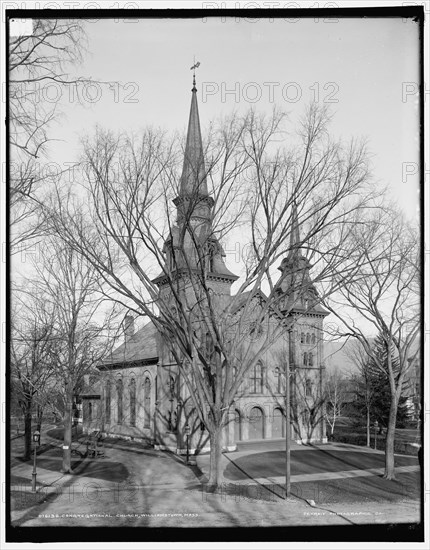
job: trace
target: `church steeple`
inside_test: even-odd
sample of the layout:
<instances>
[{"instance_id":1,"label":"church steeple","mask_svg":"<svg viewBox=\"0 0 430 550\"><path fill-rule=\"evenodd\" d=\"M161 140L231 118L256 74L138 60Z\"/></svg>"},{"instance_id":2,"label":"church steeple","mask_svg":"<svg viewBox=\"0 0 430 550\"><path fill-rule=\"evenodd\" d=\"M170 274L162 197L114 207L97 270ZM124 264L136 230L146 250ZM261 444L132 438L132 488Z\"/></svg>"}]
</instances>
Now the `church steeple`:
<instances>
[{"instance_id":1,"label":"church steeple","mask_svg":"<svg viewBox=\"0 0 430 550\"><path fill-rule=\"evenodd\" d=\"M225 254L221 245L213 234L212 219L212 209L214 205L214 200L208 193L206 173L197 99L197 91L194 70L191 102L182 173L179 188L179 194L173 201L177 209L177 221L172 226L170 234L165 242L163 251L166 255L166 264L162 274L152 280L161 286L166 280L166 273L179 274L184 270L194 269L199 270L203 267L207 277L224 283L226 287L223 292L229 291L230 286L238 277L228 270L224 262ZM197 68L201 63L196 63L191 69Z\"/></svg>"},{"instance_id":2,"label":"church steeple","mask_svg":"<svg viewBox=\"0 0 430 550\"><path fill-rule=\"evenodd\" d=\"M285 297L283 301L283 309L288 310L296 309L303 310L311 310L315 313L315 309L311 304L315 303L318 294L311 280L310 274L310 270L312 266L301 250L301 243L298 214L297 203L294 201L291 207L291 225L289 245L289 249L287 255L282 261L278 269L282 272L282 276L279 286L279 293ZM323 309L319 306L315 306L318 310Z\"/></svg>"},{"instance_id":3,"label":"church steeple","mask_svg":"<svg viewBox=\"0 0 430 550\"><path fill-rule=\"evenodd\" d=\"M290 259L293 256L297 256L300 252L300 248L299 243L300 243L299 220L298 222L297 204L295 200L292 206L291 221L290 244L288 256Z\"/></svg>"},{"instance_id":4,"label":"church steeple","mask_svg":"<svg viewBox=\"0 0 430 550\"><path fill-rule=\"evenodd\" d=\"M185 196L196 195L207 196L208 193L201 132L197 98L197 91L195 77L195 71L193 74L193 82L191 103L184 158L182 174L180 184L180 196Z\"/></svg>"}]
</instances>

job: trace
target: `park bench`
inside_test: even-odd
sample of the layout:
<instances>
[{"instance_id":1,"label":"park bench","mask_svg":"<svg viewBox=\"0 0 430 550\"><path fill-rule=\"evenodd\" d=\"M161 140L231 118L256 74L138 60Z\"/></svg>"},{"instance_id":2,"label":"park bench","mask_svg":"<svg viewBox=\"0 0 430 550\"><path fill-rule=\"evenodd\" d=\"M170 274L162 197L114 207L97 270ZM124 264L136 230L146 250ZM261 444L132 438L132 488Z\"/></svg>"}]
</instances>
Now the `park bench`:
<instances>
[{"instance_id":1,"label":"park bench","mask_svg":"<svg viewBox=\"0 0 430 550\"><path fill-rule=\"evenodd\" d=\"M87 456L94 457L92 458L104 457L104 444L102 436L100 430L94 430L89 436L86 442L87 450Z\"/></svg>"}]
</instances>

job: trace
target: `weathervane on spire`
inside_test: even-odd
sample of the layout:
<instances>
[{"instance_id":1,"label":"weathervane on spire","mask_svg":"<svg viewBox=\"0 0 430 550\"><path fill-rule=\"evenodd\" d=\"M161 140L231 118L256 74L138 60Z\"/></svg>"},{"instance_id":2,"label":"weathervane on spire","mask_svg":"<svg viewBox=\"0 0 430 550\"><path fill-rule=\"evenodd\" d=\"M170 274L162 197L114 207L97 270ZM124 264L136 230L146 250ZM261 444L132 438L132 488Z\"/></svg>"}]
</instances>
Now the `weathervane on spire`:
<instances>
[{"instance_id":1,"label":"weathervane on spire","mask_svg":"<svg viewBox=\"0 0 430 550\"><path fill-rule=\"evenodd\" d=\"M194 65L189 69L192 70L193 70L193 88L194 90L196 85L195 76L195 69L199 67L200 66L200 62L195 62L195 56L194 59Z\"/></svg>"}]
</instances>

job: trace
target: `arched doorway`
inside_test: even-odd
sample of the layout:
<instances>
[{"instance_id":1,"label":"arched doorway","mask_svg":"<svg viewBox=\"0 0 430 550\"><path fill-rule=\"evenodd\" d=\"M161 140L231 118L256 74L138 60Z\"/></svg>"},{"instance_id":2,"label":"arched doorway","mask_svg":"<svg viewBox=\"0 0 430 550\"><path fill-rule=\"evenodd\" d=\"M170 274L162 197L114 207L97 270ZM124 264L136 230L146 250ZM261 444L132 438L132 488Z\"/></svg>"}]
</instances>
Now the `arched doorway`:
<instances>
[{"instance_id":1,"label":"arched doorway","mask_svg":"<svg viewBox=\"0 0 430 550\"><path fill-rule=\"evenodd\" d=\"M274 409L273 413L272 434L272 438L281 438L285 437L285 419L283 411L278 407Z\"/></svg>"},{"instance_id":2,"label":"arched doorway","mask_svg":"<svg viewBox=\"0 0 430 550\"><path fill-rule=\"evenodd\" d=\"M258 407L252 407L249 417L249 439L264 439L264 417L262 409Z\"/></svg>"},{"instance_id":3,"label":"arched doorway","mask_svg":"<svg viewBox=\"0 0 430 550\"><path fill-rule=\"evenodd\" d=\"M241 440L242 438L242 428L241 421L242 421L240 412L236 409L235 408L234 415L234 441L236 442Z\"/></svg>"}]
</instances>

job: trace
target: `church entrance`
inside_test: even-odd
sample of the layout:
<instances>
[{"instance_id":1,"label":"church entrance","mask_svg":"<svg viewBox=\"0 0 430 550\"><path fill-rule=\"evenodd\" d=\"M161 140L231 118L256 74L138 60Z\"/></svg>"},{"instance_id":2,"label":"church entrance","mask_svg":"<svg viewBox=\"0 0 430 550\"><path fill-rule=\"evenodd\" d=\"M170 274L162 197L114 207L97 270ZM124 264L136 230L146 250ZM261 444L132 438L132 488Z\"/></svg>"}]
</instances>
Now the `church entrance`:
<instances>
[{"instance_id":1,"label":"church entrance","mask_svg":"<svg viewBox=\"0 0 430 550\"><path fill-rule=\"evenodd\" d=\"M262 409L258 407L252 407L249 418L249 440L256 439L264 439L264 417Z\"/></svg>"},{"instance_id":2,"label":"church entrance","mask_svg":"<svg viewBox=\"0 0 430 550\"><path fill-rule=\"evenodd\" d=\"M272 438L285 438L285 419L283 411L279 408L275 408L273 413L272 432Z\"/></svg>"}]
</instances>

